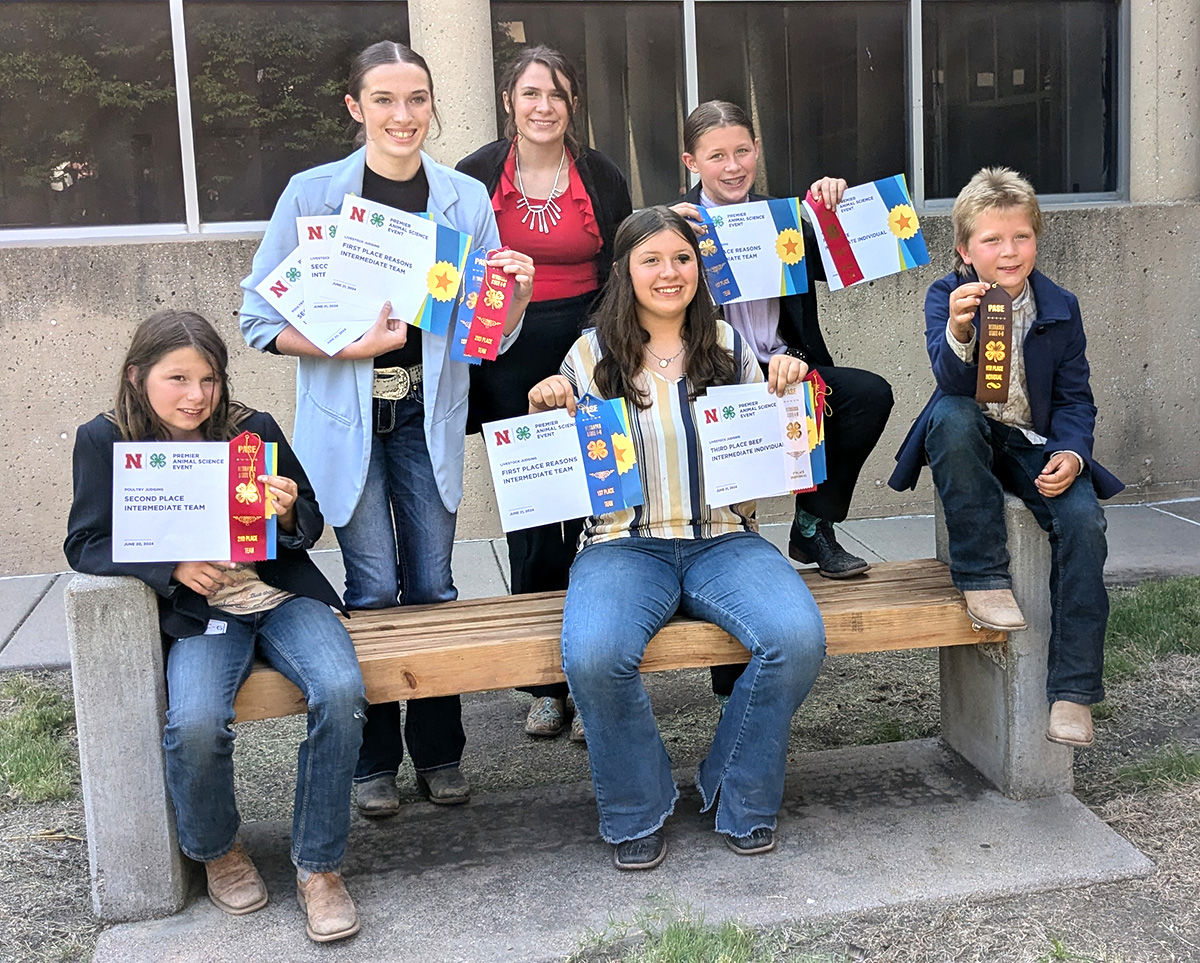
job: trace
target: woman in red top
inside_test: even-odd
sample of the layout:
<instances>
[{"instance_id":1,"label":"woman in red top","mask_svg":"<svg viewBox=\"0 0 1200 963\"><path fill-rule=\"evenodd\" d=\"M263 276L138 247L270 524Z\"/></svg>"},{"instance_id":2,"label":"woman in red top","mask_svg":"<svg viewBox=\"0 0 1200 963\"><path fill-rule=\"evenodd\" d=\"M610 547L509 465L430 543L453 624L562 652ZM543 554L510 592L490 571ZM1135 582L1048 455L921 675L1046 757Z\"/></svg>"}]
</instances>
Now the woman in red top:
<instances>
[{"instance_id":1,"label":"woman in red top","mask_svg":"<svg viewBox=\"0 0 1200 963\"><path fill-rule=\"evenodd\" d=\"M522 335L503 356L472 369L470 425L529 413L527 395L532 386L553 374L580 333L593 301L610 272L615 229L633 208L624 174L603 154L579 144L574 132L579 86L576 70L560 53L544 46L526 48L507 69L500 81L500 96L507 114L505 136L475 151L456 166L485 184L491 197L502 242L530 255L539 266L531 301L525 313ZM536 527L508 534L512 593L517 594L565 589L582 521ZM564 729L567 685L559 683L526 688L534 697L524 728L530 735L555 736ZM572 738L582 742L582 727L572 728Z\"/></svg>"}]
</instances>

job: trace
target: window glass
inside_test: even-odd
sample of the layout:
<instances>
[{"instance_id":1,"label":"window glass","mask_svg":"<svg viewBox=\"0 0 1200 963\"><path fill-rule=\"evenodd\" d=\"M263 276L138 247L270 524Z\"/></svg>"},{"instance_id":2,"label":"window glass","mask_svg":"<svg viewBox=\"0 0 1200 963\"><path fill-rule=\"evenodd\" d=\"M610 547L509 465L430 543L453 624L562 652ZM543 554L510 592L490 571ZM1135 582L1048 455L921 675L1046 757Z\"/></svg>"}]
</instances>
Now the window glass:
<instances>
[{"instance_id":1,"label":"window glass","mask_svg":"<svg viewBox=\"0 0 1200 963\"><path fill-rule=\"evenodd\" d=\"M763 144L757 189L781 196L801 196L818 176L843 176L853 185L907 171L906 136L906 45L907 2L743 3L697 3L697 57L700 100L728 99L748 110Z\"/></svg>"},{"instance_id":2,"label":"window glass","mask_svg":"<svg viewBox=\"0 0 1200 963\"><path fill-rule=\"evenodd\" d=\"M274 2L213 2L190 0L184 7L201 218L208 221L266 220L290 177L298 171L345 156L352 148L344 97L350 62L362 49L380 40L409 41L407 4L387 2L292 3Z\"/></svg>"},{"instance_id":3,"label":"window glass","mask_svg":"<svg viewBox=\"0 0 1200 963\"><path fill-rule=\"evenodd\" d=\"M1117 2L1014 2L986 4L927 0L923 8L926 157L926 190L929 197L952 197L982 166L1007 165L1029 176L1039 193L1111 192L1117 189Z\"/></svg>"},{"instance_id":4,"label":"window glass","mask_svg":"<svg viewBox=\"0 0 1200 963\"><path fill-rule=\"evenodd\" d=\"M628 177L634 207L674 201L686 187L681 161L681 132L684 110L681 6L675 3L614 2L492 3L494 49L497 81L506 66L524 45L546 44L562 52L574 64L583 84L576 121L583 141L608 156ZM503 131L504 113L498 104L499 127Z\"/></svg>"},{"instance_id":5,"label":"window glass","mask_svg":"<svg viewBox=\"0 0 1200 963\"><path fill-rule=\"evenodd\" d=\"M11 2L0 4L0 226L13 228L175 222L184 220L180 148L167 1L147 2Z\"/></svg>"}]
</instances>

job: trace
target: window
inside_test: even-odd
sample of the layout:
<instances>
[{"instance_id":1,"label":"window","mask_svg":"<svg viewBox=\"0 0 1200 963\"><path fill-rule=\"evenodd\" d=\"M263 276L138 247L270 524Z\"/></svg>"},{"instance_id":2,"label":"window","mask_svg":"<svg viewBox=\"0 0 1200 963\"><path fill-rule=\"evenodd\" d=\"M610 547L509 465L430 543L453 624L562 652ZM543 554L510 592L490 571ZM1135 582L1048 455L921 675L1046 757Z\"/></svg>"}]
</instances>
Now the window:
<instances>
[{"instance_id":1,"label":"window","mask_svg":"<svg viewBox=\"0 0 1200 963\"><path fill-rule=\"evenodd\" d=\"M634 206L673 202L687 186L681 161L681 130L684 116L682 22L680 5L666 2L540 2L492 4L494 48L497 78L522 45L546 44L562 52L575 66L584 87L576 122L583 141L608 156L628 177ZM498 106L499 127L503 129L504 113Z\"/></svg>"},{"instance_id":2,"label":"window","mask_svg":"<svg viewBox=\"0 0 1200 963\"><path fill-rule=\"evenodd\" d=\"M903 2L743 3L697 3L697 69L700 100L720 99L734 101L749 112L763 144L758 188L779 196L802 196L814 179L826 175L845 177L852 185L893 175L909 169L906 135L906 60L905 37L909 5Z\"/></svg>"},{"instance_id":3,"label":"window","mask_svg":"<svg viewBox=\"0 0 1200 963\"><path fill-rule=\"evenodd\" d=\"M352 57L369 45L383 39L409 43L406 3L348 2L339 3L207 2L192 0L184 5L200 215L207 222L269 219L275 202L293 173L344 156L352 146L347 132L349 117L342 100Z\"/></svg>"},{"instance_id":4,"label":"window","mask_svg":"<svg viewBox=\"0 0 1200 963\"><path fill-rule=\"evenodd\" d=\"M923 6L926 194L930 197L952 197L981 166L1006 165L1027 174L1040 194L1117 192L1117 4L1113 2L1034 2L976 3L927 0Z\"/></svg>"},{"instance_id":5,"label":"window","mask_svg":"<svg viewBox=\"0 0 1200 963\"><path fill-rule=\"evenodd\" d=\"M165 2L20 2L0 4L0 227L81 226L176 221L183 220L182 172L168 7Z\"/></svg>"}]
</instances>

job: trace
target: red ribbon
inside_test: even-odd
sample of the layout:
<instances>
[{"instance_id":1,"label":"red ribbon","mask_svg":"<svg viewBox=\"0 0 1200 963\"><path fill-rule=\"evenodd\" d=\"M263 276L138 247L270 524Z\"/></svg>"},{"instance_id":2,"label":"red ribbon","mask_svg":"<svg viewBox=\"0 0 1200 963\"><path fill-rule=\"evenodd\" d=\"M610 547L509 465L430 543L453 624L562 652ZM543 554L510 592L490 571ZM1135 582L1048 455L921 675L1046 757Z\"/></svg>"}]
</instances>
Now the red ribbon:
<instances>
[{"instance_id":1,"label":"red ribbon","mask_svg":"<svg viewBox=\"0 0 1200 963\"><path fill-rule=\"evenodd\" d=\"M258 481L258 476L266 473L264 445L260 435L244 432L230 441L228 465L230 520L230 560L236 562L260 561L268 559L265 486Z\"/></svg>"},{"instance_id":2,"label":"red ribbon","mask_svg":"<svg viewBox=\"0 0 1200 963\"><path fill-rule=\"evenodd\" d=\"M488 266L485 271L469 330L464 352L468 356L494 361L498 355L504 322L507 318L514 291L514 279L498 268ZM488 259L492 258L503 249L488 251Z\"/></svg>"},{"instance_id":3,"label":"red ribbon","mask_svg":"<svg viewBox=\"0 0 1200 963\"><path fill-rule=\"evenodd\" d=\"M805 197L811 211L815 213L819 228L825 240L836 270L844 286L849 286L862 280L865 276L858 264L849 241L834 210L830 211L809 191Z\"/></svg>"}]
</instances>

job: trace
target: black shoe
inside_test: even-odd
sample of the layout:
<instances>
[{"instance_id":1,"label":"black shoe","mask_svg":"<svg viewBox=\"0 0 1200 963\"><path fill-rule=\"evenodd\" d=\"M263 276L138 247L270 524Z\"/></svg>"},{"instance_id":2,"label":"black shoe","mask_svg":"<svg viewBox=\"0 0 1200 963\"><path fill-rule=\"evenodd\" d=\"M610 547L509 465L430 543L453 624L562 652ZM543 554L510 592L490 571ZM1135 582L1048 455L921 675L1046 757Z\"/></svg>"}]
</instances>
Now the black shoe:
<instances>
[{"instance_id":1,"label":"black shoe","mask_svg":"<svg viewBox=\"0 0 1200 963\"><path fill-rule=\"evenodd\" d=\"M664 833L659 830L642 837L616 844L614 848L613 861L615 867L620 870L649 870L658 866L666 856L666 845Z\"/></svg>"},{"instance_id":2,"label":"black shoe","mask_svg":"<svg viewBox=\"0 0 1200 963\"><path fill-rule=\"evenodd\" d=\"M729 835L724 837L727 846L734 852L740 855L750 855L764 853L772 851L776 845L772 829L761 827L752 831L749 835L740 837Z\"/></svg>"},{"instance_id":3,"label":"black shoe","mask_svg":"<svg viewBox=\"0 0 1200 963\"><path fill-rule=\"evenodd\" d=\"M793 521L789 538L788 554L793 560L807 564L817 563L820 576L833 579L844 579L866 572L870 567L869 562L846 551L837 541L833 525L822 518L817 524L814 534L807 538L801 535L797 524Z\"/></svg>"}]
</instances>

